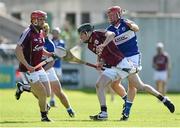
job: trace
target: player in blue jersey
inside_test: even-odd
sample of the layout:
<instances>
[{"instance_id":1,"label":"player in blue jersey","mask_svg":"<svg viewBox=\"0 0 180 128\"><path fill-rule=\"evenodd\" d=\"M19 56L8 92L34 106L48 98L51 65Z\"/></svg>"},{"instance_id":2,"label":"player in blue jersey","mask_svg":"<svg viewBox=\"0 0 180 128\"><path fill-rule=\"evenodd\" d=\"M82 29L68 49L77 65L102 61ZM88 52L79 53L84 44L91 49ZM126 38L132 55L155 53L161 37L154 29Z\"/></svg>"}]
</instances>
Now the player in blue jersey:
<instances>
[{"instance_id":1,"label":"player in blue jersey","mask_svg":"<svg viewBox=\"0 0 180 128\"><path fill-rule=\"evenodd\" d=\"M53 66L55 62L56 61L54 61L49 63L43 67L45 70L49 79L52 91L56 95L63 105L67 110L68 113L70 117L74 117L75 115L74 111L73 110L70 105L70 104L66 95L62 89L61 84L53 67ZM49 25L46 23L45 22L44 29L43 28L45 35L45 42L44 46L47 51L49 52L53 52L55 51L55 47L53 42L48 37L49 29Z\"/></svg>"},{"instance_id":2,"label":"player in blue jersey","mask_svg":"<svg viewBox=\"0 0 180 128\"><path fill-rule=\"evenodd\" d=\"M124 110L123 108L122 116L121 120L127 120L129 117L130 111L136 92L136 88L139 89L146 91L151 94L155 96L161 101L162 101L167 108L173 113L175 111L175 107L167 97L165 97L149 85L143 83L140 78L138 74L142 67L141 66L141 61L140 54L137 43L137 39L136 34L135 32L139 31L139 27L134 22L127 19L122 18L122 16L123 10L118 6L115 6L108 8L107 14L108 18L108 22L109 21L111 25L106 29L115 33L115 43L118 47L119 49L124 55L128 60L128 61L132 63L135 68L137 69L137 73L132 74L128 76L129 87L127 99L125 103ZM116 83L113 84L117 84L117 81Z\"/></svg>"},{"instance_id":3,"label":"player in blue jersey","mask_svg":"<svg viewBox=\"0 0 180 128\"><path fill-rule=\"evenodd\" d=\"M63 47L64 49L65 45L65 44L64 40L60 39L60 36L61 30L57 27L53 29L52 32L52 39L53 43L55 46L56 47ZM54 66L53 66L55 71L57 75L59 80L61 80L62 76L61 59L57 59L54 64ZM53 107L55 106L54 92L52 91L51 97L50 100L50 106Z\"/></svg>"}]
</instances>

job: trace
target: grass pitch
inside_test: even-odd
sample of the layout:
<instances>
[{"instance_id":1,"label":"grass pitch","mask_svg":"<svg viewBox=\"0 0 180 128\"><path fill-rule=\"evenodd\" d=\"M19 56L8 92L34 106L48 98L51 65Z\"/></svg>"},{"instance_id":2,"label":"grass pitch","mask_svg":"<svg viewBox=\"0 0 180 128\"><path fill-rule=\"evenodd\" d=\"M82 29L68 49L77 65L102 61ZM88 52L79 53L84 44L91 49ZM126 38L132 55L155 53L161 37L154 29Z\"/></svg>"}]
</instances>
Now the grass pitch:
<instances>
[{"instance_id":1,"label":"grass pitch","mask_svg":"<svg viewBox=\"0 0 180 128\"><path fill-rule=\"evenodd\" d=\"M108 111L109 117L108 121L93 121L89 119L89 115L96 114L99 112L99 106L97 97L93 90L93 92L78 90L74 91L68 90L64 90L68 96L72 106L76 113L76 118L70 118L67 113L65 109L57 98L56 101L57 107L51 109L49 113L49 117L55 122L48 123L40 121L40 115L38 106L37 101L31 93L23 93L21 98L18 102L14 96L15 90L13 89L11 90L0 90L0 127L180 127L180 94L168 94L168 95L174 103L176 107L175 113L171 114L163 104L157 101L157 99L150 95L146 94L137 94L132 108L131 115L128 121L124 122L119 121L123 102L121 98L119 98L116 94L114 102L110 102L110 97L108 94L107 99Z\"/></svg>"}]
</instances>

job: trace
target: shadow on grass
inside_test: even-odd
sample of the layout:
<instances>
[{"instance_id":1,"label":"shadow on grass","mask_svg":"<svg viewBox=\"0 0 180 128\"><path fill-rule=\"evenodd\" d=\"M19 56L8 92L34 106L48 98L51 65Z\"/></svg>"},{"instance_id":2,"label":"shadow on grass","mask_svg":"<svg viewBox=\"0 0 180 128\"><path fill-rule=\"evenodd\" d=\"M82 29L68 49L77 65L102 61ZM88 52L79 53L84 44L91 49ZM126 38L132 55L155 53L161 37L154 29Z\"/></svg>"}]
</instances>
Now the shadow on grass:
<instances>
[{"instance_id":1,"label":"shadow on grass","mask_svg":"<svg viewBox=\"0 0 180 128\"><path fill-rule=\"evenodd\" d=\"M3 121L1 122L0 123L1 124L5 124L18 123L35 123L40 121Z\"/></svg>"},{"instance_id":2,"label":"shadow on grass","mask_svg":"<svg viewBox=\"0 0 180 128\"><path fill-rule=\"evenodd\" d=\"M61 122L61 121L68 122L102 122L100 123L105 122L124 122L126 121L114 120L108 120L104 121L98 120L89 120L91 119L87 120L89 119L85 120L74 119L76 120L73 119L73 120L68 119L70 120L66 119L68 120L54 120L56 123L56 121Z\"/></svg>"},{"instance_id":3,"label":"shadow on grass","mask_svg":"<svg viewBox=\"0 0 180 128\"><path fill-rule=\"evenodd\" d=\"M96 90L94 86L94 88L92 87L84 87L79 89L71 88L67 88L65 87L66 90L75 91L84 92L85 93L92 94L96 94ZM169 92L166 94L171 95L180 95L180 93L178 92ZM145 94L146 96L147 92L142 91L138 91L138 94L143 94L144 95Z\"/></svg>"}]
</instances>

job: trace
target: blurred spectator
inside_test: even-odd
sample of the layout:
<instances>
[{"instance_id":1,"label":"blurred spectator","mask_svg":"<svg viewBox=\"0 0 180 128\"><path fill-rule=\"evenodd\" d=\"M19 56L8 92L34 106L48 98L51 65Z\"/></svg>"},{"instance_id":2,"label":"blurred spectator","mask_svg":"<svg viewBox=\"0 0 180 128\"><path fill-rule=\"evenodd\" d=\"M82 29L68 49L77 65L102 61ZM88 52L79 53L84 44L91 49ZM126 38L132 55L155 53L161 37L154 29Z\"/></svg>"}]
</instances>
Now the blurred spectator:
<instances>
[{"instance_id":1,"label":"blurred spectator","mask_svg":"<svg viewBox=\"0 0 180 128\"><path fill-rule=\"evenodd\" d=\"M75 28L73 28L75 27L71 25L69 21L66 21L63 26L63 29L61 34L60 34L63 40L64 39L66 42L66 46L68 49L71 48L77 44L78 40L78 34Z\"/></svg>"},{"instance_id":2,"label":"blurred spectator","mask_svg":"<svg viewBox=\"0 0 180 128\"><path fill-rule=\"evenodd\" d=\"M154 79L156 83L156 85L157 91L158 91L164 95L165 95L166 91L166 84L169 77L170 70L169 57L168 53L166 52L165 52L163 43L162 42L158 42L160 43L157 43L157 47L156 48L157 52L155 56L153 58L153 67L155 71L154 72Z\"/></svg>"}]
</instances>

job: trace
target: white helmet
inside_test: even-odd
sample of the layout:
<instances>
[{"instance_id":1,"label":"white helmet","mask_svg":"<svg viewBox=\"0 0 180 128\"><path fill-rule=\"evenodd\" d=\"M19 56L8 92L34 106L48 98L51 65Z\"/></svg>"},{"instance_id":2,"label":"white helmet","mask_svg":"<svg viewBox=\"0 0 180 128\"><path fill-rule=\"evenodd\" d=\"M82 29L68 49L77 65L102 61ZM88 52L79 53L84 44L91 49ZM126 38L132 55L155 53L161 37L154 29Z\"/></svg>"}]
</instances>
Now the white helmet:
<instances>
[{"instance_id":1,"label":"white helmet","mask_svg":"<svg viewBox=\"0 0 180 128\"><path fill-rule=\"evenodd\" d=\"M57 28L52 29L52 32L55 31L59 33L60 35L61 31L59 27L55 27Z\"/></svg>"},{"instance_id":2,"label":"white helmet","mask_svg":"<svg viewBox=\"0 0 180 128\"><path fill-rule=\"evenodd\" d=\"M161 42L158 42L157 44L157 48L163 48L164 46L165 45Z\"/></svg>"}]
</instances>

